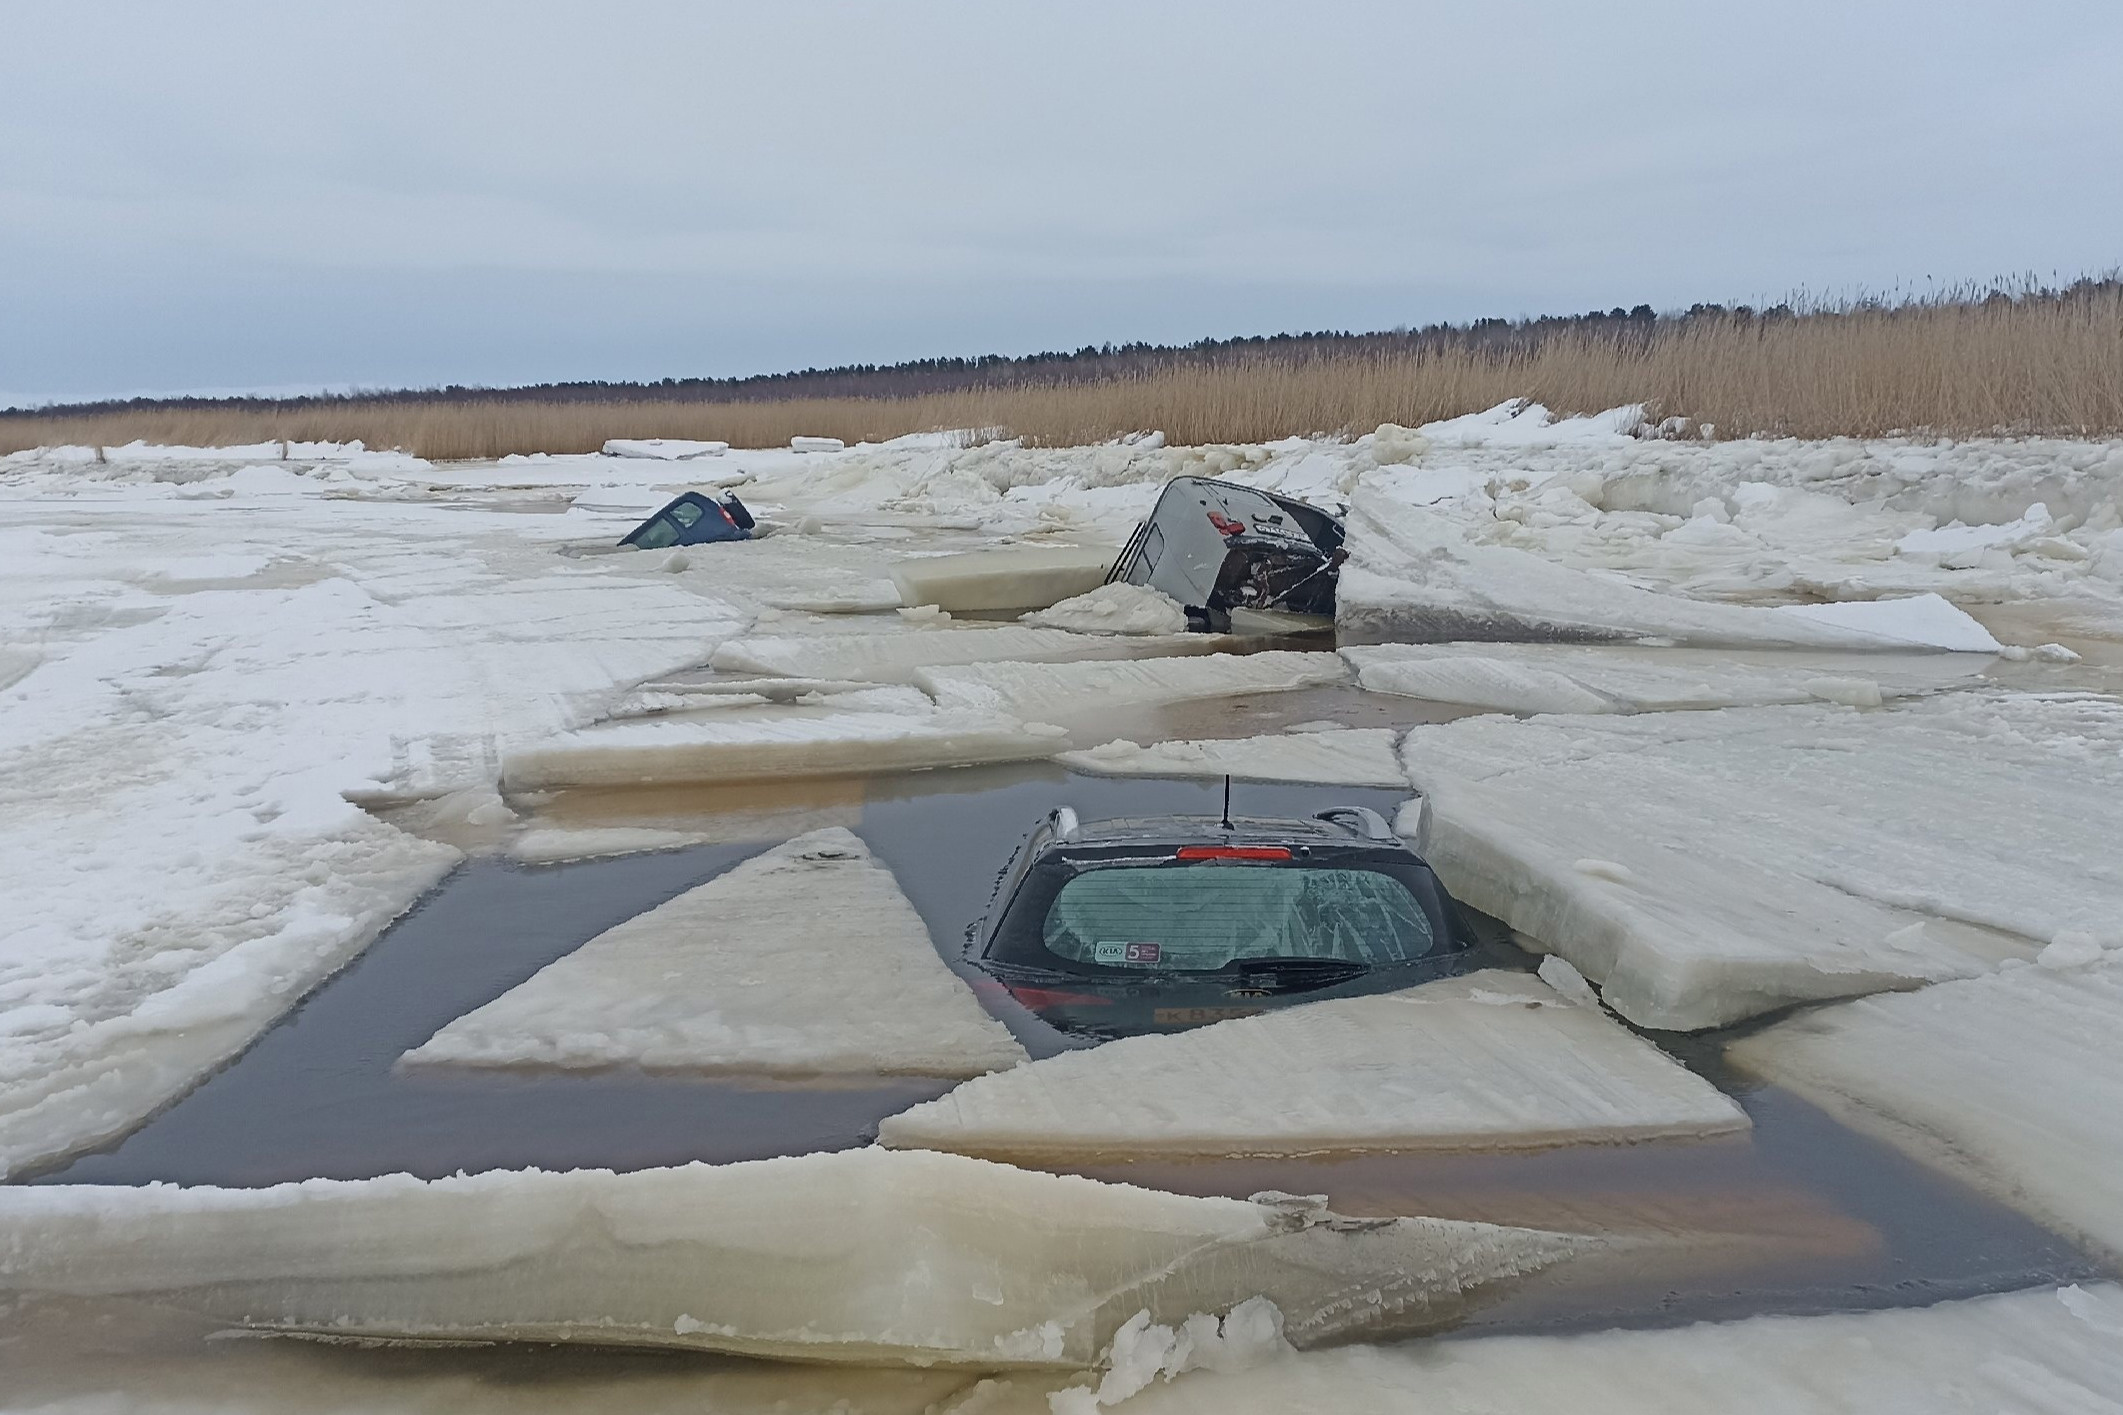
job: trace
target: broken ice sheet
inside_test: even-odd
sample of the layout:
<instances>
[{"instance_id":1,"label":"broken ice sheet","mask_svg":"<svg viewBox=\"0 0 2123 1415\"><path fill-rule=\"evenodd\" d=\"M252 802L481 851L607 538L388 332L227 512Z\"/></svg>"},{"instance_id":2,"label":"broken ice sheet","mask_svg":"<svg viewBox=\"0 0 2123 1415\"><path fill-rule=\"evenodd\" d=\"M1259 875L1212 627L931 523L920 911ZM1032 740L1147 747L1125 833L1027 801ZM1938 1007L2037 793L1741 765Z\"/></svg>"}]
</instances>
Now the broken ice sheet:
<instances>
[{"instance_id":1,"label":"broken ice sheet","mask_svg":"<svg viewBox=\"0 0 2123 1415\"><path fill-rule=\"evenodd\" d=\"M1285 691L1346 682L1350 671L1331 653L1278 650L1242 655L1215 653L1203 657L1067 663L999 662L924 669L914 679L944 709L1036 716L1044 720L1137 705L1152 705L1239 694ZM1216 642L1208 636L1194 636L1208 644Z\"/></svg>"},{"instance_id":2,"label":"broken ice sheet","mask_svg":"<svg viewBox=\"0 0 2123 1415\"><path fill-rule=\"evenodd\" d=\"M857 835L836 826L796 837L594 938L495 1000L457 1019L402 1059L407 1064L561 1067L616 1065L782 1075L886 1074L964 1077L1015 1065L1025 1052L941 960L919 915Z\"/></svg>"},{"instance_id":3,"label":"broken ice sheet","mask_svg":"<svg viewBox=\"0 0 2123 1415\"><path fill-rule=\"evenodd\" d=\"M881 1143L1013 1158L1260 1155L1533 1146L1731 1133L1749 1128L1746 1116L1728 1097L1592 1007L1566 1001L1537 978L1491 970L1383 995L1318 1001L1180 1033L1126 1038L964 1083L947 1095L882 1121Z\"/></svg>"},{"instance_id":4,"label":"broken ice sheet","mask_svg":"<svg viewBox=\"0 0 2123 1415\"><path fill-rule=\"evenodd\" d=\"M1946 1169L2042 1222L2123 1260L2123 980L2123 934L2111 930L2106 951L2094 934L2071 935L2043 952L2043 963L1899 994L1839 1004L1793 1018L1734 1044L1728 1052L1736 1063L1810 1099L1852 1126Z\"/></svg>"},{"instance_id":5,"label":"broken ice sheet","mask_svg":"<svg viewBox=\"0 0 2123 1415\"><path fill-rule=\"evenodd\" d=\"M1395 751L1397 733L1391 729L1349 729L1344 730L1280 733L1233 740L1167 741L1144 745L1122 739L1085 750L1058 754L1055 760L1072 769L1099 775L1196 776L1229 775L1242 780L1288 781L1359 786L1398 787L1407 785Z\"/></svg>"},{"instance_id":6,"label":"broken ice sheet","mask_svg":"<svg viewBox=\"0 0 2123 1415\"><path fill-rule=\"evenodd\" d=\"M1079 634L1062 629L1019 626L946 627L879 632L740 638L720 645L710 663L723 672L851 679L881 683L910 683L918 670L931 667L994 662L1045 662L1112 659L1211 652L1219 645L1215 637L1198 635L1134 636Z\"/></svg>"},{"instance_id":7,"label":"broken ice sheet","mask_svg":"<svg viewBox=\"0 0 2123 1415\"><path fill-rule=\"evenodd\" d=\"M1989 660L1973 655L1928 653L1850 653L1663 648L1623 645L1454 643L1353 647L1341 651L1366 690L1518 713L1626 713L1827 701L1862 707L1978 682Z\"/></svg>"},{"instance_id":8,"label":"broken ice sheet","mask_svg":"<svg viewBox=\"0 0 2123 1415\"><path fill-rule=\"evenodd\" d=\"M1983 973L2005 957L2027 956L2063 930L2107 928L2123 906L2110 843L2123 834L2123 702L2090 696L1960 692L1869 712L1829 706L1787 706L1617 717L1472 718L1410 729L1401 750L1412 781L1430 800L1429 858L1455 896L1556 951L1601 987L1607 1006L1642 1026L1694 1031L1798 1003Z\"/></svg>"},{"instance_id":9,"label":"broken ice sheet","mask_svg":"<svg viewBox=\"0 0 2123 1415\"><path fill-rule=\"evenodd\" d=\"M0 1189L0 1291L68 1297L138 1296L247 1327L401 1339L569 1341L675 1347L870 1364L1083 1368L1138 1311L1167 1326L1264 1296L1280 1310L1295 1344L1434 1327L1455 1320L1491 1286L1607 1246L1599 1238L1431 1219L1339 1220L1304 1206L1185 1196L1017 1169L953 1155L870 1149L725 1165L637 1171L497 1172L439 1180L308 1181L256 1190L64 1186Z\"/></svg>"},{"instance_id":10,"label":"broken ice sheet","mask_svg":"<svg viewBox=\"0 0 2123 1415\"><path fill-rule=\"evenodd\" d=\"M2110 1415L2123 1408L2123 1287L2100 1284L1986 1296L1928 1307L1814 1316L1770 1316L1660 1330L1517 1336L1366 1346L1283 1356L1230 1372L1206 1370L1154 1382L1116 1408L1124 1415L1286 1415L1303 1410L1355 1415L1493 1415L1566 1411L1576 1415L1847 1415L1862 1411L1893 1415ZM1051 1379L1018 1376L985 1383L943 1406L938 1415L1050 1415Z\"/></svg>"}]
</instances>

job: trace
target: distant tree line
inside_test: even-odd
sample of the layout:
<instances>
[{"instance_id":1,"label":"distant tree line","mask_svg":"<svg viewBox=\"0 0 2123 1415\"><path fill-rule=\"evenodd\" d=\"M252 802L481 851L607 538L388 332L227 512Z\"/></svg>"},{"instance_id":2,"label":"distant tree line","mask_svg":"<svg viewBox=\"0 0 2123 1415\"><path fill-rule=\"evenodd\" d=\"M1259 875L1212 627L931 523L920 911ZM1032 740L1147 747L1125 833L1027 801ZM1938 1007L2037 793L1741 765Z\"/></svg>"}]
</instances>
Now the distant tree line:
<instances>
[{"instance_id":1,"label":"distant tree line","mask_svg":"<svg viewBox=\"0 0 2123 1415\"><path fill-rule=\"evenodd\" d=\"M1699 302L1684 311L1657 312L1648 304L1529 319L1493 318L1363 333L1327 330L1200 340L1179 346L1146 343L1087 345L1072 351L920 359L890 364L856 364L726 378L668 378L649 382L585 380L496 388L457 385L284 398L139 398L0 412L0 418L191 408L271 412L342 404L455 403L467 404L639 402L706 403L774 402L802 398L890 398L988 387L1093 383L1181 368L1264 362L1296 365L1368 355L1405 355L1452 349L1505 357L1528 354L1559 336L1639 343L1697 321L1768 322L1949 305L2074 301L2117 292L2123 280L2113 274L2050 287L2031 280L1955 288L1930 295L1789 301L1765 308Z\"/></svg>"}]
</instances>

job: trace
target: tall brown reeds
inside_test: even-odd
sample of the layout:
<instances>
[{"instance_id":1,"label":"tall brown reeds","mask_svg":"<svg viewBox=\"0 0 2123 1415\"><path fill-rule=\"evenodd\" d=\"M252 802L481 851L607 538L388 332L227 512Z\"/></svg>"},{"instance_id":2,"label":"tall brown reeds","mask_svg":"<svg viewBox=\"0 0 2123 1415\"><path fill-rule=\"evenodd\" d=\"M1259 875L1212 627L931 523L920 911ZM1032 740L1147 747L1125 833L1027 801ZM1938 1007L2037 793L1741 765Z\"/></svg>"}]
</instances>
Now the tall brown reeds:
<instances>
[{"instance_id":1,"label":"tall brown reeds","mask_svg":"<svg viewBox=\"0 0 2123 1415\"><path fill-rule=\"evenodd\" d=\"M1643 402L1653 418L1682 416L1721 435L2123 435L2123 287L2111 282L2021 298L1972 292L1903 303L1861 302L1766 316L1715 313L1629 324L1610 330L1571 329L1503 353L1460 347L1336 357L1171 366L1096 382L1028 382L906 397L799 398L752 402L660 401L321 400L269 406L229 404L0 415L0 453L56 443L110 446L132 441L227 446L276 440L351 441L443 459L593 451L611 436L719 439L741 446L779 446L798 433L872 441L911 432L978 427L1044 445L1073 445L1156 429L1176 443L1263 441L1294 434L1358 434L1385 422L1416 424L1528 396L1563 414Z\"/></svg>"}]
</instances>

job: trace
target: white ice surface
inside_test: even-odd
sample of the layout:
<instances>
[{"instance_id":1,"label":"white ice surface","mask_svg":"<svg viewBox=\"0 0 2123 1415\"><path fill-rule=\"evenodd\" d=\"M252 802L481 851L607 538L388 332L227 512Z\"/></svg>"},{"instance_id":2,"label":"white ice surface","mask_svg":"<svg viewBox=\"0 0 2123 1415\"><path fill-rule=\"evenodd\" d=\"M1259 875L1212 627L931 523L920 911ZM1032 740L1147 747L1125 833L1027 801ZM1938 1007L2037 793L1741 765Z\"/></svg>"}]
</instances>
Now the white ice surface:
<instances>
[{"instance_id":1,"label":"white ice surface","mask_svg":"<svg viewBox=\"0 0 2123 1415\"><path fill-rule=\"evenodd\" d=\"M1023 1062L1026 1053L941 959L920 916L858 836L836 826L798 836L592 939L493 1001L455 1020L402 1059L407 1063L578 1068L630 1064L647 1068L794 1075L853 1073L971 1077Z\"/></svg>"},{"instance_id":2,"label":"white ice surface","mask_svg":"<svg viewBox=\"0 0 2123 1415\"><path fill-rule=\"evenodd\" d=\"M1230 740L1164 741L1145 745L1122 739L1088 749L1057 754L1055 760L1075 770L1113 776L1232 776L1243 780L1303 782L1340 785L1398 787L1407 785L1395 748L1397 734L1391 729L1350 729L1285 733Z\"/></svg>"},{"instance_id":3,"label":"white ice surface","mask_svg":"<svg viewBox=\"0 0 2123 1415\"><path fill-rule=\"evenodd\" d=\"M1074 716L1106 708L1151 705L1242 694L1293 690L1348 681L1349 672L1333 654L1277 650L1244 655L1214 653L1192 658L1161 657L1129 661L1040 663L998 662L925 669L913 675L916 683L935 698L941 709ZM1158 642L1092 639L1103 643Z\"/></svg>"},{"instance_id":4,"label":"white ice surface","mask_svg":"<svg viewBox=\"0 0 2123 1415\"><path fill-rule=\"evenodd\" d=\"M1354 647L1341 651L1365 689L1517 713L1625 713L1829 701L1861 706L1977 682L1988 661L1971 655L1931 653L1846 653L1637 647L1633 645L1456 643Z\"/></svg>"},{"instance_id":5,"label":"white ice surface","mask_svg":"<svg viewBox=\"0 0 2123 1415\"><path fill-rule=\"evenodd\" d=\"M880 1141L886 1145L1005 1157L1286 1155L1440 1149L1516 1148L1718 1134L1748 1129L1745 1113L1716 1089L1594 1008L1567 1001L1535 977L1491 970L1388 994L1314 1002L1174 1034L1130 1037L981 1078L881 1122Z\"/></svg>"},{"instance_id":6,"label":"white ice surface","mask_svg":"<svg viewBox=\"0 0 2123 1415\"><path fill-rule=\"evenodd\" d=\"M947 623L932 629L893 633L847 633L741 638L720 646L711 660L714 668L725 672L848 679L897 683L911 682L921 669L984 663L1036 663L1210 653L1218 644L1206 636L1124 637L1074 633L1060 629L1016 626L968 627Z\"/></svg>"},{"instance_id":7,"label":"white ice surface","mask_svg":"<svg viewBox=\"0 0 2123 1415\"><path fill-rule=\"evenodd\" d=\"M1116 1408L1124 1415L1285 1415L1298 1411L1356 1415L1761 1415L2112 1415L2123 1410L2123 1289L2107 1283L1986 1296L1929 1307L1818 1316L1770 1316L1672 1329L1431 1341L1288 1355L1231 1373L1204 1371L1153 1384ZM1049 1415L1045 1384L1019 1377L946 1406L965 1415Z\"/></svg>"},{"instance_id":8,"label":"white ice surface","mask_svg":"<svg viewBox=\"0 0 2123 1415\"><path fill-rule=\"evenodd\" d=\"M1452 1321L1492 1283L1602 1248L1598 1238L1421 1218L1344 1224L1316 1211L1170 1194L940 1154L871 1148L782 1159L637 1171L495 1172L437 1180L309 1181L260 1189L0 1187L0 1291L74 1297L137 1296L248 1327L308 1330L344 1337L564 1341L694 1348L844 1362L1083 1368L1138 1311L1167 1326L1263 1296L1277 1305L1298 1344Z\"/></svg>"},{"instance_id":9,"label":"white ice surface","mask_svg":"<svg viewBox=\"0 0 2123 1415\"><path fill-rule=\"evenodd\" d=\"M609 439L603 445L602 452L606 457L637 458L659 460L686 460L725 453L729 450L728 442L657 438L642 439Z\"/></svg>"},{"instance_id":10,"label":"white ice surface","mask_svg":"<svg viewBox=\"0 0 2123 1415\"><path fill-rule=\"evenodd\" d=\"M903 603L911 606L935 604L950 612L999 611L1043 608L1101 586L1118 550L1110 545L1070 546L1023 546L918 558L903 562L893 575ZM1183 623L1164 632L1184 632ZM1067 623L1054 627L1075 628Z\"/></svg>"},{"instance_id":11,"label":"white ice surface","mask_svg":"<svg viewBox=\"0 0 2123 1415\"><path fill-rule=\"evenodd\" d=\"M1119 582L1103 585L1024 617L1024 622L1038 626L1066 629L1081 633L1140 634L1175 634L1187 631L1185 610L1167 594L1145 587Z\"/></svg>"},{"instance_id":12,"label":"white ice surface","mask_svg":"<svg viewBox=\"0 0 2123 1415\"><path fill-rule=\"evenodd\" d=\"M1601 987L1607 1004L1641 1026L1687 1029L1715 1026L1795 1002L1845 996L1980 973L2004 956L2026 956L2064 930L2106 930L2123 910L2123 881L2110 843L2123 837L2123 703L2088 695L2036 696L1959 692L1870 711L1828 706L1747 708L1632 716L1478 717L1409 730L1402 761L1432 809L1429 857L1455 895L1561 954Z\"/></svg>"},{"instance_id":13,"label":"white ice surface","mask_svg":"<svg viewBox=\"0 0 2123 1415\"><path fill-rule=\"evenodd\" d=\"M1742 1040L1729 1049L1736 1062L1814 1100L1848 1123L1946 1168L2047 1224L2123 1260L2123 969L2123 925L2111 919L2105 953L2095 935L2075 935L2045 951L2043 963L1903 994L1862 999L1812 1011Z\"/></svg>"}]
</instances>

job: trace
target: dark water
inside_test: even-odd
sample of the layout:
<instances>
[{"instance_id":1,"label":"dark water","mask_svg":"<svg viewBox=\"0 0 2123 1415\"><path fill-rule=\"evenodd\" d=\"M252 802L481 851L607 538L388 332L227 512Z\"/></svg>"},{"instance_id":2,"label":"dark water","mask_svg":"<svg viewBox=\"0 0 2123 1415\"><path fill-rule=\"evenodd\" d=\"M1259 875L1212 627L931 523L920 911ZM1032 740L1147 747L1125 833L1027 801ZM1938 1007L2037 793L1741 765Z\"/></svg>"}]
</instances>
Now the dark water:
<instances>
[{"instance_id":1,"label":"dark water","mask_svg":"<svg viewBox=\"0 0 2123 1415\"><path fill-rule=\"evenodd\" d=\"M718 1163L866 1144L881 1118L950 1089L948 1082L913 1079L792 1085L615 1070L587 1073L392 1068L396 1059L460 1015L488 1002L606 929L707 881L782 837L539 868L485 860L464 865L366 951L230 1064L121 1141L39 1176L34 1182L137 1184L152 1181L251 1186L309 1177L360 1178L401 1171L425 1177L496 1168L640 1168L700 1160ZM956 964L968 925L983 912L995 881L1033 825L1057 804L1072 804L1087 818L1161 812L1213 813L1220 808L1220 783L1081 777L1041 764L922 772L858 782L859 833L895 874L946 958ZM1396 792L1239 783L1234 808L1254 814L1302 814L1344 801L1392 810ZM1070 1044L1015 1008L1004 1018L1038 1055ZM685 823L667 799L658 822Z\"/></svg>"}]
</instances>

